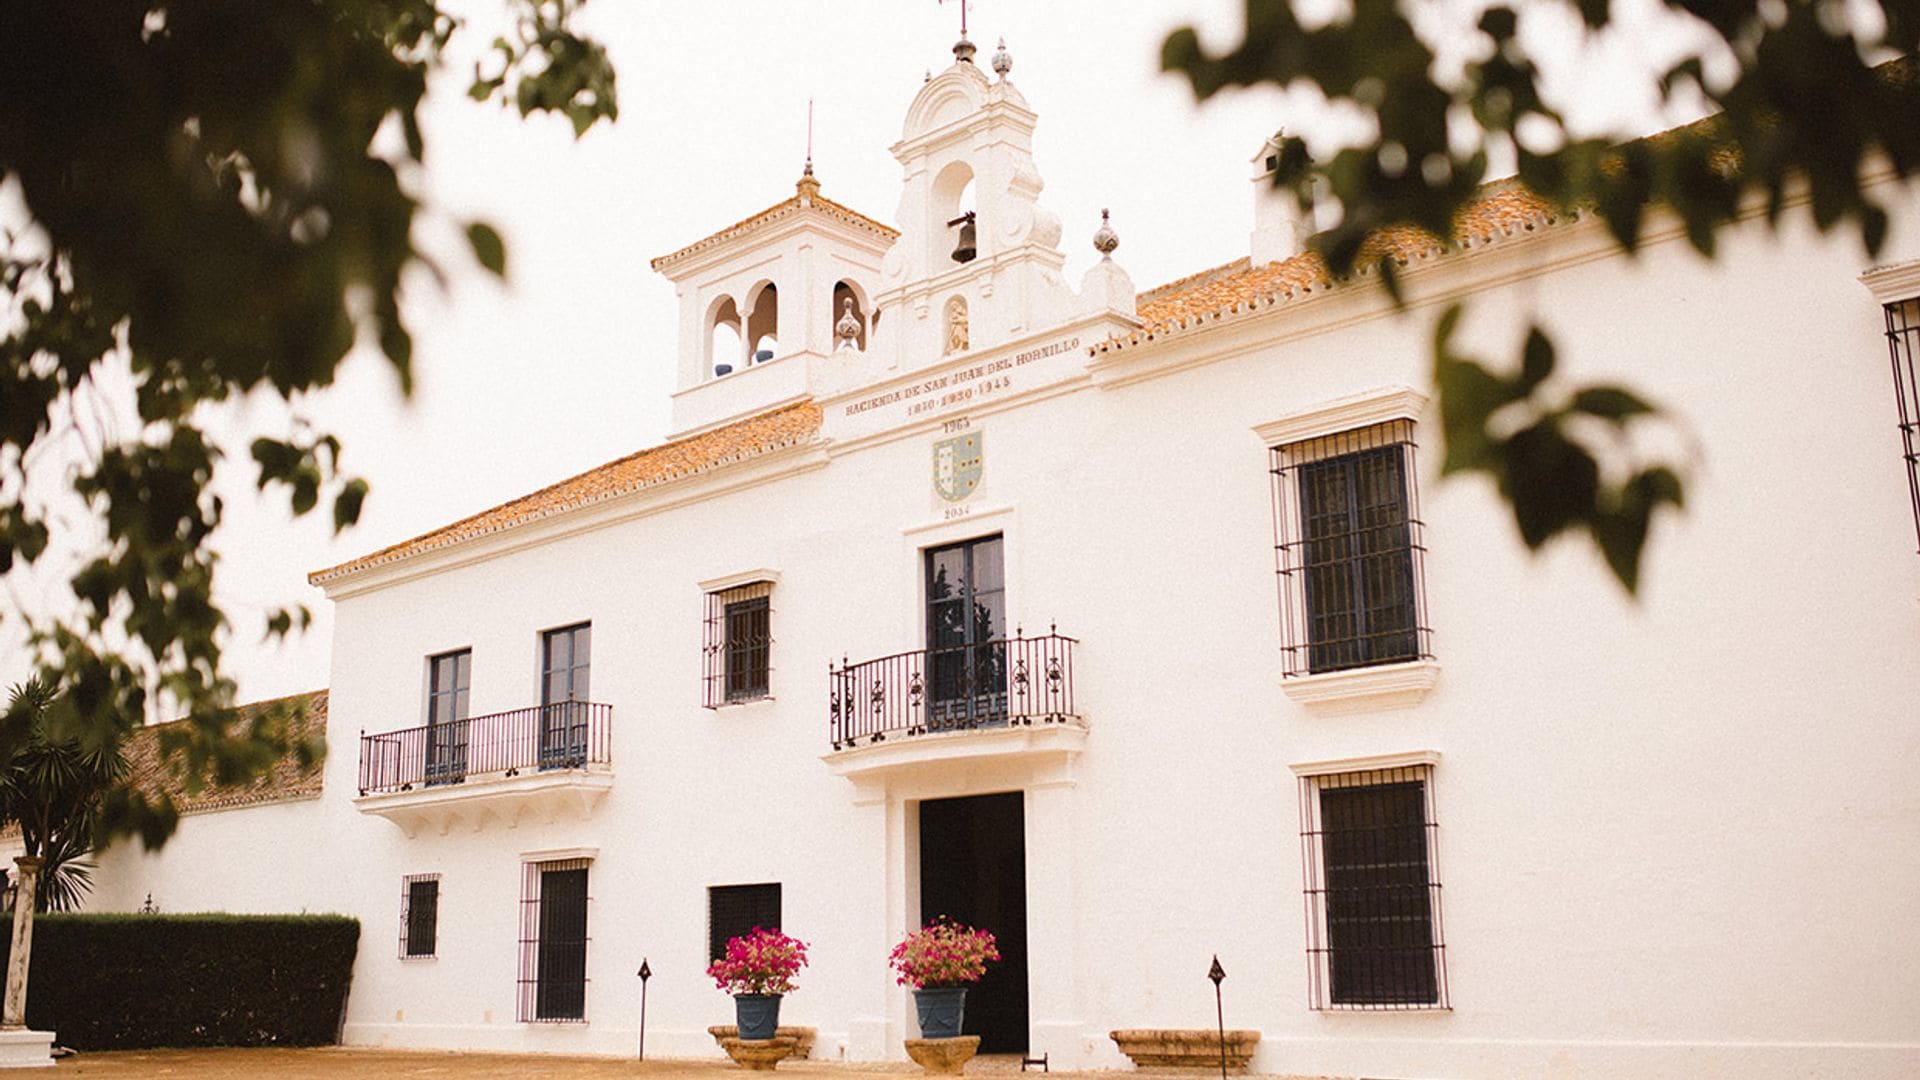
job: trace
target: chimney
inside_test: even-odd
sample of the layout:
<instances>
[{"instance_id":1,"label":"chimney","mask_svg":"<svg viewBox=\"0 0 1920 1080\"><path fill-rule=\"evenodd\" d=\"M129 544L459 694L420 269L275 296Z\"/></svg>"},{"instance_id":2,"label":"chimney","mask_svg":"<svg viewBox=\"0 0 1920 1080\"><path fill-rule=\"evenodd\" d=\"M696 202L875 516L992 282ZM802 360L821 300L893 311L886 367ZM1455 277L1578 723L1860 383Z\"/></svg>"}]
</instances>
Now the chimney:
<instances>
[{"instance_id":1,"label":"chimney","mask_svg":"<svg viewBox=\"0 0 1920 1080\"><path fill-rule=\"evenodd\" d=\"M1259 153L1252 158L1253 174L1254 227L1250 235L1251 262L1256 266L1285 260L1306 250L1308 240L1315 230L1312 213L1301 211L1292 190L1273 187L1273 176L1278 167L1282 135L1278 132L1263 144Z\"/></svg>"}]
</instances>

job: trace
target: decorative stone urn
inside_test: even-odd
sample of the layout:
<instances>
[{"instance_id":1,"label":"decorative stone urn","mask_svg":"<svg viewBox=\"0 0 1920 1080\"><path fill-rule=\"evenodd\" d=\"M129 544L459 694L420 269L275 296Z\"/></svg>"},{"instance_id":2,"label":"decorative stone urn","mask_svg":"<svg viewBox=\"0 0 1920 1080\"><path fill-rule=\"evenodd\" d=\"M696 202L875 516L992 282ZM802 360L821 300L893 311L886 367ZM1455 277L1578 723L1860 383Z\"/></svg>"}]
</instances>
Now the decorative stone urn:
<instances>
[{"instance_id":1,"label":"decorative stone urn","mask_svg":"<svg viewBox=\"0 0 1920 1080\"><path fill-rule=\"evenodd\" d=\"M743 1040L736 1037L726 1037L719 1040L723 1049L734 1062L746 1069L756 1071L772 1071L780 1061L792 1053L797 1040L790 1036L778 1036L765 1040Z\"/></svg>"},{"instance_id":2,"label":"decorative stone urn","mask_svg":"<svg viewBox=\"0 0 1920 1080\"><path fill-rule=\"evenodd\" d=\"M981 1038L977 1035L946 1038L905 1040L905 1047L909 1057L929 1075L960 1075L967 1062L976 1055Z\"/></svg>"},{"instance_id":3,"label":"decorative stone urn","mask_svg":"<svg viewBox=\"0 0 1920 1080\"><path fill-rule=\"evenodd\" d=\"M817 1036L817 1029L810 1026L795 1026L779 1025L775 1033L775 1038L790 1037L795 1040L789 1056L796 1060L807 1059ZM713 1025L706 1030L723 1048L727 1039L738 1039L739 1033L737 1025Z\"/></svg>"}]
</instances>

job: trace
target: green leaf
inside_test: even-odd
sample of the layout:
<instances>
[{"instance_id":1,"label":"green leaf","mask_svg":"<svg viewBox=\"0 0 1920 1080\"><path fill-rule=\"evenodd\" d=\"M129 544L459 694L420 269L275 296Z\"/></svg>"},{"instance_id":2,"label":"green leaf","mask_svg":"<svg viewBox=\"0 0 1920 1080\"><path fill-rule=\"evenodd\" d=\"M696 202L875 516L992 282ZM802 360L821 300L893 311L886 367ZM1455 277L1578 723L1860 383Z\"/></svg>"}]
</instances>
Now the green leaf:
<instances>
[{"instance_id":1,"label":"green leaf","mask_svg":"<svg viewBox=\"0 0 1920 1080\"><path fill-rule=\"evenodd\" d=\"M355 477L346 482L341 491L336 497L333 508L334 530L337 534L358 521L369 487L364 479Z\"/></svg>"},{"instance_id":2,"label":"green leaf","mask_svg":"<svg viewBox=\"0 0 1920 1080\"><path fill-rule=\"evenodd\" d=\"M504 279L506 275L506 252L504 243L498 232L489 224L477 221L469 224L466 230L467 239L479 264L495 275Z\"/></svg>"},{"instance_id":3,"label":"green leaf","mask_svg":"<svg viewBox=\"0 0 1920 1080\"><path fill-rule=\"evenodd\" d=\"M1517 387L1522 394L1531 393L1535 388L1552 374L1555 364L1555 349L1549 337L1537 325L1530 327L1523 350L1521 377Z\"/></svg>"},{"instance_id":4,"label":"green leaf","mask_svg":"<svg viewBox=\"0 0 1920 1080\"><path fill-rule=\"evenodd\" d=\"M1653 406L1628 390L1614 386L1585 387L1574 395L1571 406L1574 410L1618 422L1634 416L1653 414L1658 411Z\"/></svg>"}]
</instances>

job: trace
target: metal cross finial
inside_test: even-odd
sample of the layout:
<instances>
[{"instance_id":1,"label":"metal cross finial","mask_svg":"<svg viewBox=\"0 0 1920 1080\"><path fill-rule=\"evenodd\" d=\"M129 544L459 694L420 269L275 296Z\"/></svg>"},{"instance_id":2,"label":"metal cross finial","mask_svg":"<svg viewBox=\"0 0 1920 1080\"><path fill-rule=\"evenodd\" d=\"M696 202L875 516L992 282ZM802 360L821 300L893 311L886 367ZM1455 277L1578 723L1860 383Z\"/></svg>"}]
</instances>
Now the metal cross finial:
<instances>
[{"instance_id":1,"label":"metal cross finial","mask_svg":"<svg viewBox=\"0 0 1920 1080\"><path fill-rule=\"evenodd\" d=\"M967 35L967 6L968 0L958 0L961 10L961 38L965 39ZM944 4L948 0L939 0L939 3Z\"/></svg>"}]
</instances>

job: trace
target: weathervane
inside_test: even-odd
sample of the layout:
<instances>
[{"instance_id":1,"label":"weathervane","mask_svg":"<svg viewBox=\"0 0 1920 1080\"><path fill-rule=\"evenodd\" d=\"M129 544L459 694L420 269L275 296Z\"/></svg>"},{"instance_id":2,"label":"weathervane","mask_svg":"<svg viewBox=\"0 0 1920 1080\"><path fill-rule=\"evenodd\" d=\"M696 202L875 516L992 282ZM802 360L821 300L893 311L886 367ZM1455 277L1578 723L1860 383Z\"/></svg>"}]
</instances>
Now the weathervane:
<instances>
[{"instance_id":1,"label":"weathervane","mask_svg":"<svg viewBox=\"0 0 1920 1080\"><path fill-rule=\"evenodd\" d=\"M958 62L971 62L976 49L967 36L967 6L968 0L958 0L961 10L961 32L959 40L954 45L952 50ZM938 0L943 5L947 0Z\"/></svg>"},{"instance_id":2,"label":"weathervane","mask_svg":"<svg viewBox=\"0 0 1920 1080\"><path fill-rule=\"evenodd\" d=\"M968 0L958 0L961 11L961 40L967 39L967 6ZM939 3L943 5L948 0L938 0Z\"/></svg>"}]
</instances>

